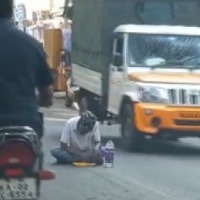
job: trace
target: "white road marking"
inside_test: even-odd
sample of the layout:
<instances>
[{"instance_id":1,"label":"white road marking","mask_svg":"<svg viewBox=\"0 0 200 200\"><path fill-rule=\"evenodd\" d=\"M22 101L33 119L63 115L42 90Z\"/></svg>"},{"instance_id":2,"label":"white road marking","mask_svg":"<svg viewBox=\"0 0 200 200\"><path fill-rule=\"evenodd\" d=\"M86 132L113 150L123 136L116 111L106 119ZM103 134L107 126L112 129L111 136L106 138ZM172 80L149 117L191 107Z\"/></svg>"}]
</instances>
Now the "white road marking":
<instances>
[{"instance_id":1,"label":"white road marking","mask_svg":"<svg viewBox=\"0 0 200 200\"><path fill-rule=\"evenodd\" d=\"M44 111L55 112L53 111L58 112L74 113L77 113L77 110L71 109L69 109L65 108L67 109L63 108L49 108L51 109L47 109Z\"/></svg>"},{"instance_id":2,"label":"white road marking","mask_svg":"<svg viewBox=\"0 0 200 200\"><path fill-rule=\"evenodd\" d=\"M64 113L60 112L56 112L52 114L55 114L53 115L66 116L66 117L69 116L77 116L77 114L73 113Z\"/></svg>"},{"instance_id":3,"label":"white road marking","mask_svg":"<svg viewBox=\"0 0 200 200\"><path fill-rule=\"evenodd\" d=\"M57 118L45 117L45 120L48 121L55 121L56 122L57 121L62 122L66 122L67 119L61 118Z\"/></svg>"}]
</instances>

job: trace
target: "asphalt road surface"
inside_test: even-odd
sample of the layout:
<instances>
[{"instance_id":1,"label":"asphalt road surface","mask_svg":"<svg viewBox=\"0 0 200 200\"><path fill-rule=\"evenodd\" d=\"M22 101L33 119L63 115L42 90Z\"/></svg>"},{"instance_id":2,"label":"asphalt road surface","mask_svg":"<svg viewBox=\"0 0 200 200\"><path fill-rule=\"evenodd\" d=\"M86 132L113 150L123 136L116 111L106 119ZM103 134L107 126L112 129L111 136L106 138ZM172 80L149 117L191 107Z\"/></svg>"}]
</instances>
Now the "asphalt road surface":
<instances>
[{"instance_id":1,"label":"asphalt road surface","mask_svg":"<svg viewBox=\"0 0 200 200\"><path fill-rule=\"evenodd\" d=\"M45 161L45 166L50 169L56 172L56 181L44 182L42 185L42 200L128 200L200 200L200 139L188 139L173 143L147 141L144 146L142 153L130 153L124 152L118 148L116 154L115 167L110 169L106 169L102 167L82 168L67 166L54 165L55 161L49 154L51 147L59 144L60 134L66 119L77 114L74 110L65 108L63 100L55 100L55 106L49 110L45 110L46 118L45 129L46 127L46 134L44 139ZM116 125L109 127L104 125L101 128L103 137L119 137L118 127ZM115 141L117 145L117 138Z\"/></svg>"}]
</instances>

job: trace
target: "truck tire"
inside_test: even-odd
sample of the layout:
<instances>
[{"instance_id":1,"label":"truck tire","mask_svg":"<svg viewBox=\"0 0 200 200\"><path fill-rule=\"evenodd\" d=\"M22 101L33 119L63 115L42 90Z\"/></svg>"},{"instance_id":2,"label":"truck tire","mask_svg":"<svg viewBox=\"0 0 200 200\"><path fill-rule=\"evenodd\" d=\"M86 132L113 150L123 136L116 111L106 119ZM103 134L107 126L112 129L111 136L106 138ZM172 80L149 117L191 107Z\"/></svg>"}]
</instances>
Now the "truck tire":
<instances>
[{"instance_id":1,"label":"truck tire","mask_svg":"<svg viewBox=\"0 0 200 200\"><path fill-rule=\"evenodd\" d=\"M81 114L83 112L87 111L89 108L89 101L87 97L83 96L80 101L79 106L79 114Z\"/></svg>"},{"instance_id":2,"label":"truck tire","mask_svg":"<svg viewBox=\"0 0 200 200\"><path fill-rule=\"evenodd\" d=\"M134 124L134 114L132 110L132 105L130 104L125 104L122 109L122 113L121 128L121 144L122 148L128 151L136 151L141 150L142 145L144 140L144 135L138 131Z\"/></svg>"},{"instance_id":3,"label":"truck tire","mask_svg":"<svg viewBox=\"0 0 200 200\"><path fill-rule=\"evenodd\" d=\"M73 96L66 93L65 98L65 106L69 108L72 107L73 101Z\"/></svg>"}]
</instances>

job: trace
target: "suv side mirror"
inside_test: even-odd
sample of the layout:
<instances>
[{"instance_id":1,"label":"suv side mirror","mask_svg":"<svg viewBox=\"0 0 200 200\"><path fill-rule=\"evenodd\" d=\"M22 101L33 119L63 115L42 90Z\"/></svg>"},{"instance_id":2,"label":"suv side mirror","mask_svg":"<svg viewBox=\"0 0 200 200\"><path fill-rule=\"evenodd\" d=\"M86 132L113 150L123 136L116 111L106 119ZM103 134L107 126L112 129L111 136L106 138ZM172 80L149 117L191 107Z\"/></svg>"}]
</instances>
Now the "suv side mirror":
<instances>
[{"instance_id":1,"label":"suv side mirror","mask_svg":"<svg viewBox=\"0 0 200 200\"><path fill-rule=\"evenodd\" d=\"M123 56L120 54L115 54L114 56L113 65L117 67L121 67L123 64Z\"/></svg>"}]
</instances>

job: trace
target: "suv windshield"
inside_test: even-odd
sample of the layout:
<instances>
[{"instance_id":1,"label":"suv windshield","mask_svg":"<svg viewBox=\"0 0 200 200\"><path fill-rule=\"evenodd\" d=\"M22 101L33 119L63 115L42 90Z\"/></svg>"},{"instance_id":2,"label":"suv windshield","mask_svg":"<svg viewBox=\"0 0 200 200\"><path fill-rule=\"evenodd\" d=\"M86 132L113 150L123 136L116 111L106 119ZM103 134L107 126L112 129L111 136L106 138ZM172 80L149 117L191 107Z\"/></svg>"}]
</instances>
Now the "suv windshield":
<instances>
[{"instance_id":1,"label":"suv windshield","mask_svg":"<svg viewBox=\"0 0 200 200\"><path fill-rule=\"evenodd\" d=\"M138 66L136 65L147 67L153 67L186 68L184 69L199 68L200 70L200 37L193 36L161 35L141 35L129 34L128 51L128 60L129 66Z\"/></svg>"}]
</instances>

